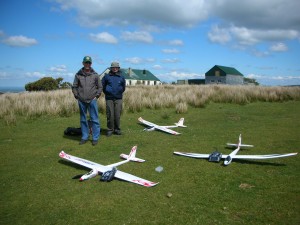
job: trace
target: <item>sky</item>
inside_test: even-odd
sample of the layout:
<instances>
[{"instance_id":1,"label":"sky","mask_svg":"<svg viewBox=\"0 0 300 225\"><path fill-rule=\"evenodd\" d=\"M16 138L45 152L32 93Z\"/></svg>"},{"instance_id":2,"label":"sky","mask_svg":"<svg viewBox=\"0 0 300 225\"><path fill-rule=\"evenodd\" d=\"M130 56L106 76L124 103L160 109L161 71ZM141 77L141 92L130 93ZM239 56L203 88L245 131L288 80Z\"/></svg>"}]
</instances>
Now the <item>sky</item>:
<instances>
[{"instance_id":1,"label":"sky","mask_svg":"<svg viewBox=\"0 0 300 225\"><path fill-rule=\"evenodd\" d=\"M36 81L44 77L62 78L67 82L73 82L75 73L82 67L83 57L87 55L92 57L94 70L100 74L114 61L118 61L122 68L143 69L149 70L163 82L169 83L185 79L203 79L206 72L216 65L234 67L246 77L254 79L262 86L300 85L300 0L294 0L143 0L11 0L9 1L0 1L0 87L24 87L27 83Z\"/></svg>"}]
</instances>

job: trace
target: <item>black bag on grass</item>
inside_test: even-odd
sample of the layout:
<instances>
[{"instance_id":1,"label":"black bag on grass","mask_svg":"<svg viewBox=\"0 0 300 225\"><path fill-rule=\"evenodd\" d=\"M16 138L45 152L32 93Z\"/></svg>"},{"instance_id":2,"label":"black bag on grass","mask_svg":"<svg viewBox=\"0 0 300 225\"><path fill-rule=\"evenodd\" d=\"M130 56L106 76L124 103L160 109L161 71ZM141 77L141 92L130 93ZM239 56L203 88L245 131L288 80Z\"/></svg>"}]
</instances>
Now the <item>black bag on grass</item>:
<instances>
[{"instance_id":1,"label":"black bag on grass","mask_svg":"<svg viewBox=\"0 0 300 225\"><path fill-rule=\"evenodd\" d=\"M65 135L70 136L77 136L82 135L82 132L80 126L79 128L69 127L64 131L64 133ZM92 133L92 124L91 120L88 120L89 132L91 135Z\"/></svg>"},{"instance_id":2,"label":"black bag on grass","mask_svg":"<svg viewBox=\"0 0 300 225\"><path fill-rule=\"evenodd\" d=\"M82 135L81 128L68 127L64 132L64 135L71 136L77 136Z\"/></svg>"}]
</instances>

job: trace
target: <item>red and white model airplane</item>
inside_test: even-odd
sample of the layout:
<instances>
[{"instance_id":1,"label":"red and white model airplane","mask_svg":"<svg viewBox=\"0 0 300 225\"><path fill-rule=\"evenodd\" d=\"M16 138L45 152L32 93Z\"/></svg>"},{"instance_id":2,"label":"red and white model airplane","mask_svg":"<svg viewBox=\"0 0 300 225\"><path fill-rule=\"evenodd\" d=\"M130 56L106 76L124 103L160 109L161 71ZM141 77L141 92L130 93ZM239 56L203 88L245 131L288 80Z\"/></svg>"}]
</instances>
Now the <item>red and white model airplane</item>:
<instances>
[{"instance_id":1,"label":"red and white model airplane","mask_svg":"<svg viewBox=\"0 0 300 225\"><path fill-rule=\"evenodd\" d=\"M101 173L102 175L100 180L103 181L111 181L114 177L117 178L130 182L144 186L149 187L155 186L155 185L159 183L152 182L136 176L121 171L116 168L117 166L121 165L130 161L140 162L144 162L145 160L135 157L137 149L137 146L134 146L131 150L130 154L129 155L123 154L120 155L121 158L126 159L126 160L116 163L108 165L104 165L98 164L94 162L77 157L67 154L63 151L59 152L59 157L72 162L88 168L92 169L89 173L82 175L79 180L82 181L92 178L96 176Z\"/></svg>"},{"instance_id":2,"label":"red and white model airplane","mask_svg":"<svg viewBox=\"0 0 300 225\"><path fill-rule=\"evenodd\" d=\"M187 126L183 125L184 121L184 118L180 118L180 119L177 124L176 122L175 125L165 126L161 126L150 122L145 120L141 117L139 117L138 120L140 122L143 124L148 126L150 128L145 128L144 131L149 131L158 130L169 133L174 135L178 135L181 134L177 132L170 129L168 128L184 127L184 128Z\"/></svg>"},{"instance_id":3,"label":"red and white model airplane","mask_svg":"<svg viewBox=\"0 0 300 225\"><path fill-rule=\"evenodd\" d=\"M185 152L174 152L174 154L188 157L197 158L207 158L209 161L214 162L218 162L222 159L224 159L224 165L229 165L232 161L234 159L268 159L285 157L297 155L298 153L277 154L265 155L237 155L238 151L243 147L253 147L253 145L249 145L243 144L241 142L241 133L239 137L239 142L236 144L227 143L227 147L228 146L238 147L228 155L223 155L223 154L216 151L210 154L187 153Z\"/></svg>"}]
</instances>

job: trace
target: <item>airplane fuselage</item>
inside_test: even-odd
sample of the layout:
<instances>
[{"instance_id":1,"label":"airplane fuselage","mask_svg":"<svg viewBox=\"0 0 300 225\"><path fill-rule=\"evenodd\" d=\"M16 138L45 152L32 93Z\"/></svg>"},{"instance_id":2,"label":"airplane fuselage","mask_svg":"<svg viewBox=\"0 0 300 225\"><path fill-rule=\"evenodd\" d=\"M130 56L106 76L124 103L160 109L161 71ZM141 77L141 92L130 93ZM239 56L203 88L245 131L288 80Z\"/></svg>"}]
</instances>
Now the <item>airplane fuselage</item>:
<instances>
[{"instance_id":1,"label":"airplane fuselage","mask_svg":"<svg viewBox=\"0 0 300 225\"><path fill-rule=\"evenodd\" d=\"M225 158L224 163L225 167L226 166L230 164L232 161L232 159L230 155L229 155Z\"/></svg>"}]
</instances>

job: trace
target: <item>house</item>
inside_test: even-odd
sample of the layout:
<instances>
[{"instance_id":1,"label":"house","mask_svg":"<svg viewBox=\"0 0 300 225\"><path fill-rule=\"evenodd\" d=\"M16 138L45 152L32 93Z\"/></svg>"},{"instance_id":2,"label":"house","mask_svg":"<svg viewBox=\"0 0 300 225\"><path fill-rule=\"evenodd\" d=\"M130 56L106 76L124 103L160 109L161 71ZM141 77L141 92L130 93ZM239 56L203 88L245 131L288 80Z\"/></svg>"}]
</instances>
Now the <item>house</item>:
<instances>
[{"instance_id":1,"label":"house","mask_svg":"<svg viewBox=\"0 0 300 225\"><path fill-rule=\"evenodd\" d=\"M243 74L239 72L239 71L232 67L228 67L216 65L215 66L211 68L208 72L205 73L205 84L223 84L236 85L240 85L244 84L244 78Z\"/></svg>"},{"instance_id":2,"label":"house","mask_svg":"<svg viewBox=\"0 0 300 225\"><path fill-rule=\"evenodd\" d=\"M143 70L137 69L130 69L132 68L124 69L120 68L120 70L125 78L126 82L126 86L132 86L140 84L147 85L161 85L162 83L158 78L149 71L144 69ZM107 73L109 72L110 68L108 68L101 74L100 75L100 79Z\"/></svg>"},{"instance_id":3,"label":"house","mask_svg":"<svg viewBox=\"0 0 300 225\"><path fill-rule=\"evenodd\" d=\"M181 84L196 85L200 85L205 84L205 79L189 79L185 80L177 80L177 84Z\"/></svg>"}]
</instances>

